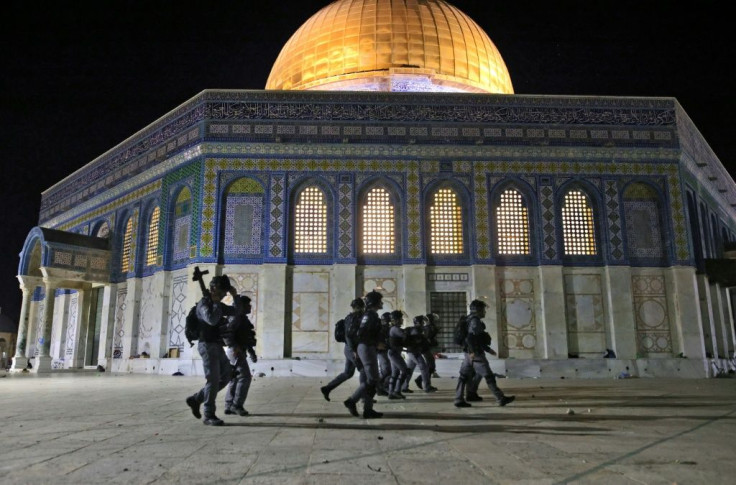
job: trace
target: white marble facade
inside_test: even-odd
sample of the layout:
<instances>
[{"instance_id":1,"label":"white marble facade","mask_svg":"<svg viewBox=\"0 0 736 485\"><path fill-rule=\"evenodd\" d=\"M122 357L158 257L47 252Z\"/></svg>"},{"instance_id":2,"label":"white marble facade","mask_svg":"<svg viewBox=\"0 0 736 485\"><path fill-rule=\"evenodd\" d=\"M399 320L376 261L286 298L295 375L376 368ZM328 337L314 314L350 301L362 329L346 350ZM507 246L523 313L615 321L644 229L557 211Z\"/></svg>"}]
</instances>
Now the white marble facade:
<instances>
[{"instance_id":1,"label":"white marble facade","mask_svg":"<svg viewBox=\"0 0 736 485\"><path fill-rule=\"evenodd\" d=\"M512 373L523 375L598 375L635 368L642 374L673 375L681 373L709 375L708 366L677 363L684 356L702 363L707 354L719 356L724 367L733 352L735 339L728 291L713 284L707 298L720 300L711 324L704 324L697 300L703 296L692 268L590 268L477 266L467 267L435 267L423 265L383 266L330 265L326 266L247 265L199 266L210 271L206 281L214 274L228 274L239 292L252 298L253 313L249 316L256 326L258 338L257 354L270 363L290 356L312 362L323 372L339 372L333 362L342 359L342 345L333 340L334 323L348 313L350 300L376 288L385 295L384 311L403 310L409 323L415 315L430 312L430 292L464 293L466 303L478 297L490 305L485 321L500 359ZM162 373L201 373L200 355L183 340L183 320L200 295L199 285L191 280L192 267L171 273L161 272L105 291L105 306L98 361L112 366L112 371ZM68 368L83 362L79 330L88 328L79 317L83 292L56 296L51 348L55 368ZM29 341L38 344L38 326L43 310L43 301L32 304ZM609 348L617 354L615 359L602 358ZM28 357L35 355L37 345L28 346ZM301 372L309 373L310 366L301 365Z\"/></svg>"}]
</instances>

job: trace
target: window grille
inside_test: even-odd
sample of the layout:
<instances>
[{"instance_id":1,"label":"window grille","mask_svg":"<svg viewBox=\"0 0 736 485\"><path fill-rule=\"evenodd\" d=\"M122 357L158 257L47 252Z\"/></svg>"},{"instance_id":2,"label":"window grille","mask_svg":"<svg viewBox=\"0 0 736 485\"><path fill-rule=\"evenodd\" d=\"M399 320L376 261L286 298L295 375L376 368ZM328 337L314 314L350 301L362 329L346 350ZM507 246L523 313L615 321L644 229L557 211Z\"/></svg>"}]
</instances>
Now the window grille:
<instances>
[{"instance_id":1,"label":"window grille","mask_svg":"<svg viewBox=\"0 0 736 485\"><path fill-rule=\"evenodd\" d=\"M295 253L327 253L327 206L325 202L324 194L318 187L307 187L300 193L295 210L295 245L294 249Z\"/></svg>"},{"instance_id":2,"label":"window grille","mask_svg":"<svg viewBox=\"0 0 736 485\"><path fill-rule=\"evenodd\" d=\"M562 210L562 223L563 229L564 251L565 255L594 255L597 253L594 228L593 211L586 195L581 190L572 190L565 195Z\"/></svg>"},{"instance_id":3,"label":"window grille","mask_svg":"<svg viewBox=\"0 0 736 485\"><path fill-rule=\"evenodd\" d=\"M530 251L529 244L529 230L528 211L524 204L522 196L516 189L507 189L500 195L500 202L496 210L497 235L498 237L497 245L499 254L504 255L528 255Z\"/></svg>"},{"instance_id":4,"label":"window grille","mask_svg":"<svg viewBox=\"0 0 736 485\"><path fill-rule=\"evenodd\" d=\"M122 253L121 270L122 273L129 273L132 269L131 258L132 236L133 222L132 218L129 218L126 224L126 228L124 234Z\"/></svg>"},{"instance_id":5,"label":"window grille","mask_svg":"<svg viewBox=\"0 0 736 485\"><path fill-rule=\"evenodd\" d=\"M463 254L462 209L458 202L456 193L452 189L444 188L437 191L434 196L433 204L430 208L430 250L432 254Z\"/></svg>"},{"instance_id":6,"label":"window grille","mask_svg":"<svg viewBox=\"0 0 736 485\"><path fill-rule=\"evenodd\" d=\"M462 352L462 348L453 343L454 328L460 317L468 314L467 300L467 296L465 292L430 292L430 312L438 315L440 320L437 337L438 349L432 349L444 352Z\"/></svg>"},{"instance_id":7,"label":"window grille","mask_svg":"<svg viewBox=\"0 0 736 485\"><path fill-rule=\"evenodd\" d=\"M157 261L158 251L159 220L160 218L160 208L156 207L151 215L148 231L148 244L146 254L146 265L149 266L155 265Z\"/></svg>"},{"instance_id":8,"label":"window grille","mask_svg":"<svg viewBox=\"0 0 736 485\"><path fill-rule=\"evenodd\" d=\"M394 208L391 204L389 192L383 188L374 188L367 194L363 208L363 254L390 254L395 252L395 241Z\"/></svg>"}]
</instances>

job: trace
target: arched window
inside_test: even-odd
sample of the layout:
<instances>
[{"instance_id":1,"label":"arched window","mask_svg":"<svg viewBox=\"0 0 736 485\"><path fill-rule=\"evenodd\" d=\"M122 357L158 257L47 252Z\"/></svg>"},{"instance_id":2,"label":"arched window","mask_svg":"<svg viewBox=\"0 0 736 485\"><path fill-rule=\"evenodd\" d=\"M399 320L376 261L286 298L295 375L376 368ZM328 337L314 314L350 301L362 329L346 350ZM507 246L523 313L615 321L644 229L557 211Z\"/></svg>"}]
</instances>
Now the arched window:
<instances>
[{"instance_id":1,"label":"arched window","mask_svg":"<svg viewBox=\"0 0 736 485\"><path fill-rule=\"evenodd\" d=\"M463 232L462 209L456 193L452 188L444 187L436 191L433 196L429 210L430 232L430 254L462 254L464 251Z\"/></svg>"},{"instance_id":2,"label":"arched window","mask_svg":"<svg viewBox=\"0 0 736 485\"><path fill-rule=\"evenodd\" d=\"M517 190L513 188L508 188L501 193L495 211L497 230L497 250L499 255L530 255L529 220L528 210L524 202L522 194Z\"/></svg>"},{"instance_id":3,"label":"arched window","mask_svg":"<svg viewBox=\"0 0 736 485\"><path fill-rule=\"evenodd\" d=\"M159 231L160 213L160 209L158 206L152 211L148 227L148 233L146 253L146 266L152 266L156 264L158 255Z\"/></svg>"},{"instance_id":4,"label":"arched window","mask_svg":"<svg viewBox=\"0 0 736 485\"><path fill-rule=\"evenodd\" d=\"M176 200L174 210L174 227L173 250L173 257L174 263L180 263L189 260L189 245L191 222L191 210L192 198L191 193L188 187L184 187L179 194Z\"/></svg>"},{"instance_id":5,"label":"arched window","mask_svg":"<svg viewBox=\"0 0 736 485\"><path fill-rule=\"evenodd\" d=\"M225 219L222 225L224 230L223 247L224 254L228 257L240 258L257 256L262 253L262 227L264 198L265 192L263 186L256 180L244 177L236 180L228 188L225 195Z\"/></svg>"},{"instance_id":6,"label":"arched window","mask_svg":"<svg viewBox=\"0 0 736 485\"><path fill-rule=\"evenodd\" d=\"M327 252L327 205L324 192L318 186L308 186L302 190L297 199L295 210L294 253L309 253L314 254Z\"/></svg>"},{"instance_id":7,"label":"arched window","mask_svg":"<svg viewBox=\"0 0 736 485\"><path fill-rule=\"evenodd\" d=\"M121 273L127 273L132 271L132 255L131 255L133 231L133 221L132 217L128 219L126 224L123 239L121 263Z\"/></svg>"},{"instance_id":8,"label":"arched window","mask_svg":"<svg viewBox=\"0 0 736 485\"><path fill-rule=\"evenodd\" d=\"M629 185L623 193L623 201L629 258L633 260L644 258L651 259L659 259L665 257L664 244L662 233L660 207L658 193L647 184L637 182Z\"/></svg>"},{"instance_id":9,"label":"arched window","mask_svg":"<svg viewBox=\"0 0 736 485\"><path fill-rule=\"evenodd\" d=\"M362 228L363 232L362 243L362 253L375 255L395 253L396 248L395 225L395 209L392 203L389 191L383 187L374 187L365 196L362 207Z\"/></svg>"},{"instance_id":10,"label":"arched window","mask_svg":"<svg viewBox=\"0 0 736 485\"><path fill-rule=\"evenodd\" d=\"M562 222L564 249L564 255L597 255L595 235L594 216L590 202L586 194L582 190L574 189L567 192L564 197L562 208Z\"/></svg>"}]
</instances>

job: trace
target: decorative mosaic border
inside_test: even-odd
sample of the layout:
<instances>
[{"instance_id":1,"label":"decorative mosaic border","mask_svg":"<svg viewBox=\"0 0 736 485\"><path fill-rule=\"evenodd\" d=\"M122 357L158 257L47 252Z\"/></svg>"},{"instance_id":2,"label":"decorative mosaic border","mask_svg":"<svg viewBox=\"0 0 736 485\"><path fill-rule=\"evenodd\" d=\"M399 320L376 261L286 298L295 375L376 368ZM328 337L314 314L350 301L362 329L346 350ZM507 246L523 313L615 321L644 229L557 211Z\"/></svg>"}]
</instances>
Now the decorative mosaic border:
<instances>
[{"instance_id":1,"label":"decorative mosaic border","mask_svg":"<svg viewBox=\"0 0 736 485\"><path fill-rule=\"evenodd\" d=\"M594 125L599 128L582 137L570 131L570 138L599 139L602 126L639 126L670 127L676 123L675 99L506 96L502 97L490 95L462 96L448 94L432 96L430 105L426 97L414 94L384 93L289 93L254 91L208 91L193 98L155 123L110 150L44 193L42 200L42 213L54 206L63 211L79 202L139 173L150 169L167 158L170 154L189 148L202 140L201 125L209 120L303 121L324 123L347 122L394 122L407 123L439 139L452 138L458 127L416 127L417 122L438 123L502 123L542 125ZM636 139L641 142L654 138L655 142L673 142L674 136L664 131L670 138L655 133ZM231 130L235 136L247 137L251 131L249 126ZM317 135L316 125L310 130L299 129L299 135ZM526 135L530 139L537 137L536 128L531 128ZM518 128L510 128L507 136L516 137ZM475 136L472 128L462 134L467 137ZM610 136L616 140L616 133L612 131ZM210 135L224 131L216 129Z\"/></svg>"}]
</instances>

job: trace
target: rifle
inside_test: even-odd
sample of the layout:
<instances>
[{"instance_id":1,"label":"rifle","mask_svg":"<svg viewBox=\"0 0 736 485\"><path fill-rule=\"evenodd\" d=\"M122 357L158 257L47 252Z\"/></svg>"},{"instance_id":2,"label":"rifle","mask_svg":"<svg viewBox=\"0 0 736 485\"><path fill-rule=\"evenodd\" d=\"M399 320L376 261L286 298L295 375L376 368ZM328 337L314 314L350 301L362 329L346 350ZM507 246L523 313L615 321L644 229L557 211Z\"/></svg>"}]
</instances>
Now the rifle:
<instances>
[{"instance_id":1,"label":"rifle","mask_svg":"<svg viewBox=\"0 0 736 485\"><path fill-rule=\"evenodd\" d=\"M205 285L204 280L204 275L209 274L209 270L201 271L198 266L195 266L193 278L193 281L199 282L200 287L203 297L211 298L210 292Z\"/></svg>"}]
</instances>

